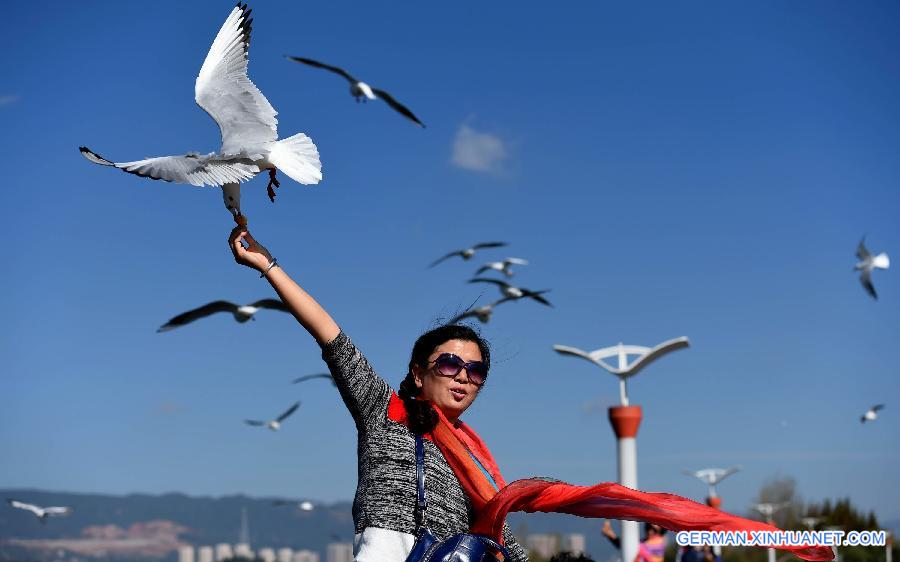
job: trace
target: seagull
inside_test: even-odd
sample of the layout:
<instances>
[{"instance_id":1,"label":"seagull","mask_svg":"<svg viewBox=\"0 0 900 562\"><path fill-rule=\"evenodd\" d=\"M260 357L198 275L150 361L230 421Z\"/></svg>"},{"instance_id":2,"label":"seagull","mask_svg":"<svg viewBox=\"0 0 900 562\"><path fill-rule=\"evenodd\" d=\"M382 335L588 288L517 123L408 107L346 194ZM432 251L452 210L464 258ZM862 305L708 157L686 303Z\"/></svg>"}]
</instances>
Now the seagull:
<instances>
[{"instance_id":1,"label":"seagull","mask_svg":"<svg viewBox=\"0 0 900 562\"><path fill-rule=\"evenodd\" d=\"M309 501L299 501L301 502L286 500L275 500L272 505L279 506L295 506L302 511L312 511L314 508L314 504Z\"/></svg>"},{"instance_id":2,"label":"seagull","mask_svg":"<svg viewBox=\"0 0 900 562\"><path fill-rule=\"evenodd\" d=\"M231 312L237 322L244 323L254 318L255 313L261 309L270 309L290 312L283 302L277 299L262 299L247 305L240 305L224 300L214 301L200 307L175 316L157 330L158 333L168 331L187 324L204 317L220 312Z\"/></svg>"},{"instance_id":3,"label":"seagull","mask_svg":"<svg viewBox=\"0 0 900 562\"><path fill-rule=\"evenodd\" d=\"M308 58L285 55L290 60L310 66L327 70L337 74L345 78L350 84L350 92L357 102L369 100L374 100L380 98L384 100L390 107L410 120L424 128L425 126L408 108L398 102L390 95L386 92L372 87L364 82L358 80L341 68L325 64Z\"/></svg>"},{"instance_id":4,"label":"seagull","mask_svg":"<svg viewBox=\"0 0 900 562\"><path fill-rule=\"evenodd\" d=\"M499 262L492 262L484 265L476 271L475 276L489 270L495 270L501 272L508 277L512 277L514 273L510 266L513 265L527 265L528 263L526 260L518 258L511 257Z\"/></svg>"},{"instance_id":5,"label":"seagull","mask_svg":"<svg viewBox=\"0 0 900 562\"><path fill-rule=\"evenodd\" d=\"M717 468L713 468L703 469L695 471L683 470L684 474L695 477L699 479L709 486L709 497L717 497L716 485L718 484L728 476L737 472L743 467L735 466L727 469Z\"/></svg>"},{"instance_id":6,"label":"seagull","mask_svg":"<svg viewBox=\"0 0 900 562\"><path fill-rule=\"evenodd\" d=\"M202 155L193 151L183 155L158 157L128 162L112 162L83 146L79 148L83 156L93 163L117 168L142 177L197 186L222 186L224 204L240 225L247 224L240 210L240 183L247 181L263 170L269 170L268 196L273 203L275 198L274 187L280 187L275 173L279 170L300 184L317 184L322 178L318 149L303 132L278 141L276 111L247 75L248 57L252 20L247 5L239 3L232 11L219 31L201 68L195 83L195 101L219 126L223 142L219 152Z\"/></svg>"},{"instance_id":7,"label":"seagull","mask_svg":"<svg viewBox=\"0 0 900 562\"><path fill-rule=\"evenodd\" d=\"M854 270L861 271L860 280L865 289L873 298L877 300L877 294L871 280L872 270L877 269L887 270L890 264L888 255L883 252L873 257L866 247L863 238L859 244L856 253L857 258L861 261L855 265Z\"/></svg>"},{"instance_id":8,"label":"seagull","mask_svg":"<svg viewBox=\"0 0 900 562\"><path fill-rule=\"evenodd\" d=\"M45 524L48 517L57 517L70 515L73 511L73 509L69 507L48 507L44 508L31 504L12 499L7 499L8 504L14 508L21 509L33 513L41 522Z\"/></svg>"},{"instance_id":9,"label":"seagull","mask_svg":"<svg viewBox=\"0 0 900 562\"><path fill-rule=\"evenodd\" d=\"M488 242L484 243L480 243L466 249L454 251L449 253L430 264L429 267L430 268L453 256L459 256L464 260L468 260L472 258L476 251L480 249L500 247L508 245L504 242Z\"/></svg>"},{"instance_id":10,"label":"seagull","mask_svg":"<svg viewBox=\"0 0 900 562\"><path fill-rule=\"evenodd\" d=\"M476 317L481 323L488 323L492 316L495 307L500 304L508 301L517 300L508 296L493 303L472 309L458 315L449 321L448 324L455 324L467 318Z\"/></svg>"},{"instance_id":11,"label":"seagull","mask_svg":"<svg viewBox=\"0 0 900 562\"><path fill-rule=\"evenodd\" d=\"M319 378L324 378L329 379L332 385L336 386L335 382L333 378L330 374L326 373L316 374L306 375L299 377L293 380L292 383L295 384L314 379Z\"/></svg>"},{"instance_id":12,"label":"seagull","mask_svg":"<svg viewBox=\"0 0 900 562\"><path fill-rule=\"evenodd\" d=\"M256 420L245 420L245 423L252 426L264 427L268 427L270 430L275 431L279 430L282 422L296 411L300 407L300 402L296 402L286 411L277 418L268 422Z\"/></svg>"},{"instance_id":13,"label":"seagull","mask_svg":"<svg viewBox=\"0 0 900 562\"><path fill-rule=\"evenodd\" d=\"M884 408L884 404L877 404L868 410L860 419L861 423L865 423L868 421L875 421L878 416L877 412Z\"/></svg>"},{"instance_id":14,"label":"seagull","mask_svg":"<svg viewBox=\"0 0 900 562\"><path fill-rule=\"evenodd\" d=\"M545 305L553 307L544 297L540 296L550 290L531 291L527 289L516 287L504 281L495 279L483 278L474 278L468 281L470 283L489 283L497 285L500 289L502 294L513 299L527 298L531 298Z\"/></svg>"}]
</instances>

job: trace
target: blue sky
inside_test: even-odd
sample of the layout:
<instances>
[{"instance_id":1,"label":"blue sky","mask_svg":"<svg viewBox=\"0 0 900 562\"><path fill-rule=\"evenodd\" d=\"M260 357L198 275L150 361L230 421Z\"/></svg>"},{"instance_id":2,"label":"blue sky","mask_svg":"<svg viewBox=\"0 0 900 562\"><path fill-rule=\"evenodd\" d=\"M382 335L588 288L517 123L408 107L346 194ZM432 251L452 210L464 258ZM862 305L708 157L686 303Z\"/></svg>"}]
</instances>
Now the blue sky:
<instances>
[{"instance_id":1,"label":"blue sky","mask_svg":"<svg viewBox=\"0 0 900 562\"><path fill-rule=\"evenodd\" d=\"M277 109L282 137L304 131L318 144L324 168L322 184L303 188L284 177L276 205L267 202L264 177L244 187L243 206L255 235L330 312L392 385L399 385L415 336L490 291L463 283L483 260L526 257L514 280L531 289L551 288L552 310L526 301L502 306L484 331L496 350L490 384L466 417L488 442L508 480L538 474L583 484L615 479L615 443L604 411L617 397L615 379L588 364L554 354L555 342L590 349L623 342L647 346L685 334L693 345L652 365L630 384L631 400L645 408L638 444L640 487L702 499L706 489L680 470L743 464L744 470L721 485L726 509L743 512L766 479L793 475L805 499L846 496L885 519L900 518L898 389L900 284L895 270L875 273L879 302L866 296L852 270L856 243L866 233L870 248L900 258L900 61L900 8L893 2L807 2L595 4L548 11L545 3L378 6L256 1L250 76ZM234 263L224 241L232 225L217 189L154 182L88 164L76 150L83 144L116 161L219 148L218 127L193 103L193 80L231 4L193 1L172 10L155 4L92 2L85 5L31 2L7 7L9 46L0 55L6 72L0 88L0 147L7 158L3 204L7 237L0 301L3 313L0 425L0 487L33 487L71 491L224 493L350 499L357 483L352 420L327 382L290 386L292 377L323 370L318 347L289 316L267 311L245 326L222 315L163 335L154 332L169 317L212 300L250 301L272 295L267 283ZM378 102L357 106L338 77L284 60L287 53L340 65L407 104L428 126L418 129ZM426 264L449 250L496 238L511 246L428 270ZM276 415L298 398L304 405L278 434L245 427L241 419ZM888 404L877 423L861 425L858 416L877 401Z\"/></svg>"}]
</instances>

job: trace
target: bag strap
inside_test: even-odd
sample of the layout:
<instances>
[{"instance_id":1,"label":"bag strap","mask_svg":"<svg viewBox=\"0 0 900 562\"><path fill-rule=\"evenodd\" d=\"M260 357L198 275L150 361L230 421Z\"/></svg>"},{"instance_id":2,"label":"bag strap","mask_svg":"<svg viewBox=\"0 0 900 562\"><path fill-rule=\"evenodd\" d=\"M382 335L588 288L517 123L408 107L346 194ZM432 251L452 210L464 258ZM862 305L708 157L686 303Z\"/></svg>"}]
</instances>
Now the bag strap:
<instances>
[{"instance_id":1,"label":"bag strap","mask_svg":"<svg viewBox=\"0 0 900 562\"><path fill-rule=\"evenodd\" d=\"M426 514L427 512L427 502L425 488L424 446L424 440L421 434L415 435L416 458L417 488L417 503L415 515L417 530L427 524Z\"/></svg>"}]
</instances>

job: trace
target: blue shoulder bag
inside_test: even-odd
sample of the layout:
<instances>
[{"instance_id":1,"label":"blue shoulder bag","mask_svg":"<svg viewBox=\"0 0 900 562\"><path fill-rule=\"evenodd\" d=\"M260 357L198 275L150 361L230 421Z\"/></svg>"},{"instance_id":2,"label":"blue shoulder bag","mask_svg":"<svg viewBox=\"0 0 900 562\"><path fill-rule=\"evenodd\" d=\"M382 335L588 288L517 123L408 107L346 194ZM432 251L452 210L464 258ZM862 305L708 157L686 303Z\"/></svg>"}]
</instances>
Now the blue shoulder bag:
<instances>
[{"instance_id":1,"label":"blue shoulder bag","mask_svg":"<svg viewBox=\"0 0 900 562\"><path fill-rule=\"evenodd\" d=\"M416 435L417 502L415 515L417 528L415 544L405 562L492 562L509 561L511 558L506 548L486 536L467 533L458 534L441 541L437 539L427 525L427 504L425 492L424 441L422 435ZM497 557L497 553L502 554L502 559Z\"/></svg>"}]
</instances>

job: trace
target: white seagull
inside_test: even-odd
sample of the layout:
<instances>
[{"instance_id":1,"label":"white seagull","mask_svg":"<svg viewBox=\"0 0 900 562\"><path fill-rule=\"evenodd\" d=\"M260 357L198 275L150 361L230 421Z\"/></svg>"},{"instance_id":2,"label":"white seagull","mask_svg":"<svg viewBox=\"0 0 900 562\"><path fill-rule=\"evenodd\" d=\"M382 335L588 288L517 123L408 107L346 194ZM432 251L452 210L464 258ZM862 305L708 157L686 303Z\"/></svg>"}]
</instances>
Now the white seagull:
<instances>
[{"instance_id":1,"label":"white seagull","mask_svg":"<svg viewBox=\"0 0 900 562\"><path fill-rule=\"evenodd\" d=\"M860 419L861 423L865 423L868 421L875 421L878 417L877 412L884 408L884 404L877 404L871 408L863 414Z\"/></svg>"},{"instance_id":2,"label":"white seagull","mask_svg":"<svg viewBox=\"0 0 900 562\"><path fill-rule=\"evenodd\" d=\"M308 58L285 55L288 59L296 62L323 69L330 71L339 75L346 79L350 84L350 92L357 102L381 98L393 109L413 122L424 128L425 126L408 108L398 102L390 95L385 91L372 87L364 82L357 79L341 68L325 64Z\"/></svg>"},{"instance_id":3,"label":"white seagull","mask_svg":"<svg viewBox=\"0 0 900 562\"><path fill-rule=\"evenodd\" d=\"M263 170L269 169L268 194L273 203L279 182L276 177L277 169L301 184L317 184L322 178L318 150L310 138L301 133L278 141L276 111L247 76L248 56L252 20L247 5L239 3L232 11L219 31L201 68L195 83L195 102L210 115L220 128L222 143L219 152L203 155L193 152L178 156L164 156L129 162L111 162L85 147L80 147L81 153L90 161L100 165L116 167L126 172L153 179L199 186L222 186L225 206L234 216L238 223L242 224L240 204L240 183L250 179Z\"/></svg>"},{"instance_id":4,"label":"white seagull","mask_svg":"<svg viewBox=\"0 0 900 562\"><path fill-rule=\"evenodd\" d=\"M314 504L309 501L300 501L300 502L288 500L275 500L272 505L279 506L296 506L299 510L308 512L314 510Z\"/></svg>"},{"instance_id":5,"label":"white seagull","mask_svg":"<svg viewBox=\"0 0 900 562\"><path fill-rule=\"evenodd\" d=\"M534 291L514 286L504 281L495 279L483 278L474 278L468 281L470 283L489 283L497 285L500 289L502 294L513 299L530 298L547 306L553 307L544 297L540 296L550 290L546 290Z\"/></svg>"},{"instance_id":6,"label":"white seagull","mask_svg":"<svg viewBox=\"0 0 900 562\"><path fill-rule=\"evenodd\" d=\"M489 270L495 270L502 273L508 277L512 277L514 273L510 266L513 265L527 265L529 261L518 258L510 257L498 262L491 262L484 265L478 269L475 273L475 276Z\"/></svg>"},{"instance_id":7,"label":"white seagull","mask_svg":"<svg viewBox=\"0 0 900 562\"><path fill-rule=\"evenodd\" d=\"M282 422L295 412L300 407L300 402L296 402L286 411L274 420L269 421L249 420L245 420L245 423L252 426L264 427L268 427L270 430L275 431L279 430Z\"/></svg>"},{"instance_id":8,"label":"white seagull","mask_svg":"<svg viewBox=\"0 0 900 562\"><path fill-rule=\"evenodd\" d=\"M861 271L860 280L863 286L872 297L877 300L877 294L871 280L871 274L874 269L888 270L890 263L889 258L887 254L883 252L875 256L871 255L864 243L865 237L860 242L856 251L856 255L860 262L855 265L854 270Z\"/></svg>"},{"instance_id":9,"label":"white seagull","mask_svg":"<svg viewBox=\"0 0 900 562\"><path fill-rule=\"evenodd\" d=\"M455 324L467 318L476 317L481 323L488 323L490 320L496 306L502 303L517 299L506 297L493 303L472 309L456 316L447 323L450 324Z\"/></svg>"},{"instance_id":10,"label":"white seagull","mask_svg":"<svg viewBox=\"0 0 900 562\"><path fill-rule=\"evenodd\" d=\"M477 250L488 248L502 247L508 244L504 242L486 242L477 244L469 248L450 252L429 265L429 268L433 267L447 259L454 256L459 256L464 260L468 260L473 257Z\"/></svg>"},{"instance_id":11,"label":"white seagull","mask_svg":"<svg viewBox=\"0 0 900 562\"><path fill-rule=\"evenodd\" d=\"M74 510L70 507L47 507L43 508L36 505L23 502L13 499L7 499L8 504L14 508L21 509L33 513L42 523L46 523L46 519L49 517L57 517L70 515Z\"/></svg>"},{"instance_id":12,"label":"white seagull","mask_svg":"<svg viewBox=\"0 0 900 562\"><path fill-rule=\"evenodd\" d=\"M318 378L324 378L329 380L333 386L336 386L335 382L331 374L325 373L314 374L306 375L296 378L291 383L296 384L306 381Z\"/></svg>"},{"instance_id":13,"label":"white seagull","mask_svg":"<svg viewBox=\"0 0 900 562\"><path fill-rule=\"evenodd\" d=\"M283 302L277 299L262 299L247 305L240 305L224 300L214 301L200 307L175 316L158 329L157 332L165 332L218 312L230 312L238 323L244 323L250 320L255 320L254 314L262 309L269 309L290 312Z\"/></svg>"}]
</instances>

